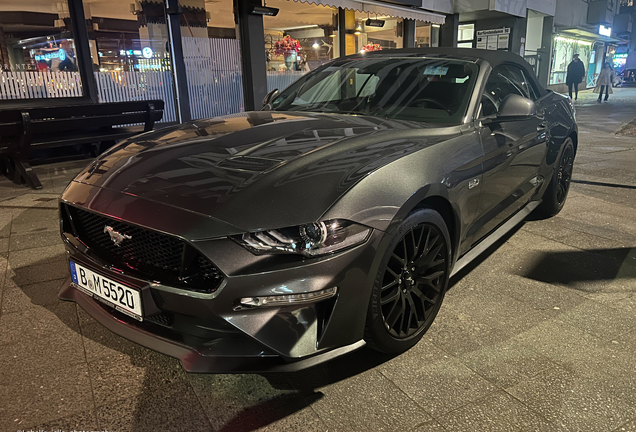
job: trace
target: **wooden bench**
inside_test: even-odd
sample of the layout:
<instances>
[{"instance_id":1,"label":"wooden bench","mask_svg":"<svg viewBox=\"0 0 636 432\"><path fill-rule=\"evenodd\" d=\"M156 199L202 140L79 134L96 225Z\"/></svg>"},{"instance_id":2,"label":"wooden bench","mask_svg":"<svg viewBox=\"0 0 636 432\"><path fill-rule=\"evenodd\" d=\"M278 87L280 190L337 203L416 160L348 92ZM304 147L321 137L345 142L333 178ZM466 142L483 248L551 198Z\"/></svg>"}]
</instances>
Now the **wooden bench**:
<instances>
[{"instance_id":1,"label":"wooden bench","mask_svg":"<svg viewBox=\"0 0 636 432\"><path fill-rule=\"evenodd\" d=\"M29 159L32 151L36 150L92 143L110 143L152 130L155 122L161 120L165 103L161 100L146 101L122 102L98 104L89 104L38 108L21 108L0 110L0 172L17 184L25 184L34 189L41 189L42 185L30 166Z\"/></svg>"}]
</instances>

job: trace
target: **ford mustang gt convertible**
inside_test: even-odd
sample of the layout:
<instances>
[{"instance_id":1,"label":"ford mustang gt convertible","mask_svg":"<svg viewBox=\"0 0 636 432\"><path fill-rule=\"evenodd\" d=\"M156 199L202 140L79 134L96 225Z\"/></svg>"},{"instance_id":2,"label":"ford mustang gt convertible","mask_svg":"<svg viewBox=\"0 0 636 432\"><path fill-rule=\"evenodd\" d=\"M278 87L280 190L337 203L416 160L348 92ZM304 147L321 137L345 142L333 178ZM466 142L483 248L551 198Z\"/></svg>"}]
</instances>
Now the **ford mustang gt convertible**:
<instances>
[{"instance_id":1,"label":"ford mustang gt convertible","mask_svg":"<svg viewBox=\"0 0 636 432\"><path fill-rule=\"evenodd\" d=\"M263 110L197 121L153 131L119 143L88 165L68 186L59 200L61 234L68 253L70 276L60 290L60 298L77 302L85 311L115 333L180 360L185 370L193 372L295 371L366 346L384 353L399 353L415 345L431 325L441 307L449 278L533 211L545 218L560 212L567 197L577 145L576 115L569 99L541 87L527 62L510 52L435 48L383 51L343 57L319 67L280 92L274 91L265 98Z\"/></svg>"}]
</instances>

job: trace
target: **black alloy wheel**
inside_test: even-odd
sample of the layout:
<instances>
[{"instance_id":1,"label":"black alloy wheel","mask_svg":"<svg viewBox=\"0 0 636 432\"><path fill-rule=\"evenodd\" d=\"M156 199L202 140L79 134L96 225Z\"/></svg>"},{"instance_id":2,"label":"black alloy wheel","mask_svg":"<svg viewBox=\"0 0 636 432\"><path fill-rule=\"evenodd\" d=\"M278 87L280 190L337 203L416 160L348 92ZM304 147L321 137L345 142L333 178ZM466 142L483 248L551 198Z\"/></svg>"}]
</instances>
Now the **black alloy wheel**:
<instances>
[{"instance_id":1,"label":"black alloy wheel","mask_svg":"<svg viewBox=\"0 0 636 432\"><path fill-rule=\"evenodd\" d=\"M565 204L571 183L575 153L572 138L567 138L564 142L560 157L557 162L549 183L543 195L541 204L534 213L538 218L548 218L554 216L560 212Z\"/></svg>"},{"instance_id":2,"label":"black alloy wheel","mask_svg":"<svg viewBox=\"0 0 636 432\"><path fill-rule=\"evenodd\" d=\"M446 272L446 248L442 235L435 226L428 224L420 224L410 229L395 248L387 265L384 276L380 300L383 320L386 328L390 335L398 339L408 338L418 331L427 321L431 311L440 299Z\"/></svg>"},{"instance_id":3,"label":"black alloy wheel","mask_svg":"<svg viewBox=\"0 0 636 432\"><path fill-rule=\"evenodd\" d=\"M569 190L573 170L574 154L572 146L566 146L560 162L557 174L557 182L558 180L556 195L557 203L561 208L564 204Z\"/></svg>"},{"instance_id":4,"label":"black alloy wheel","mask_svg":"<svg viewBox=\"0 0 636 432\"><path fill-rule=\"evenodd\" d=\"M371 301L365 339L371 348L384 352L403 352L418 342L435 318L440 308L448 282L450 270L450 244L448 231L442 217L432 209L423 209L411 215L401 224L386 253L377 276Z\"/></svg>"}]
</instances>

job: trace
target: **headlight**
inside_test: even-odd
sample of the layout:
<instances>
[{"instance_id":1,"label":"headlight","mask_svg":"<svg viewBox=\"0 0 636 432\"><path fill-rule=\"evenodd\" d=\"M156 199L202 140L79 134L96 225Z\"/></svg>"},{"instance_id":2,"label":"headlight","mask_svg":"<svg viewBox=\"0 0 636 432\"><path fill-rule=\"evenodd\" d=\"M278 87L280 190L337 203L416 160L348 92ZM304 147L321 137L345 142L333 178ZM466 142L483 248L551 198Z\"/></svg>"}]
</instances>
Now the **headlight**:
<instances>
[{"instance_id":1,"label":"headlight","mask_svg":"<svg viewBox=\"0 0 636 432\"><path fill-rule=\"evenodd\" d=\"M244 234L232 238L256 254L271 253L287 253L300 254L311 257L334 252L363 243L367 240L372 230L371 228L353 223L345 220L329 220L292 227Z\"/></svg>"}]
</instances>

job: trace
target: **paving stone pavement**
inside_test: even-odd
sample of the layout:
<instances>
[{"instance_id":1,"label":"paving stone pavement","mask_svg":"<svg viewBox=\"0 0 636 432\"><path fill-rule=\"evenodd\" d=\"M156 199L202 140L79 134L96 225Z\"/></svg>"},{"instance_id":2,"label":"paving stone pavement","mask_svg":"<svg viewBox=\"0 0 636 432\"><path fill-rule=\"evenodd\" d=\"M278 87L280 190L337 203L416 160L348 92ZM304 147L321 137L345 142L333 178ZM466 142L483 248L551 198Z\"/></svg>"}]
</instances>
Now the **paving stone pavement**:
<instances>
[{"instance_id":1,"label":"paving stone pavement","mask_svg":"<svg viewBox=\"0 0 636 432\"><path fill-rule=\"evenodd\" d=\"M87 161L66 162L35 167L45 188L34 192L0 178L0 431L35 430L181 431L394 431L636 431L636 139L614 134L636 117L636 89L617 89L607 104L597 104L593 93L583 91L576 102L580 127L580 140L572 187L566 207L555 219L527 221L454 279L438 318L420 343L403 355L391 358L363 350L318 367L296 374L226 375L192 375L184 372L177 361L120 338L97 323L74 304L58 301L56 293L68 271L58 231L55 200L68 181Z\"/></svg>"}]
</instances>

